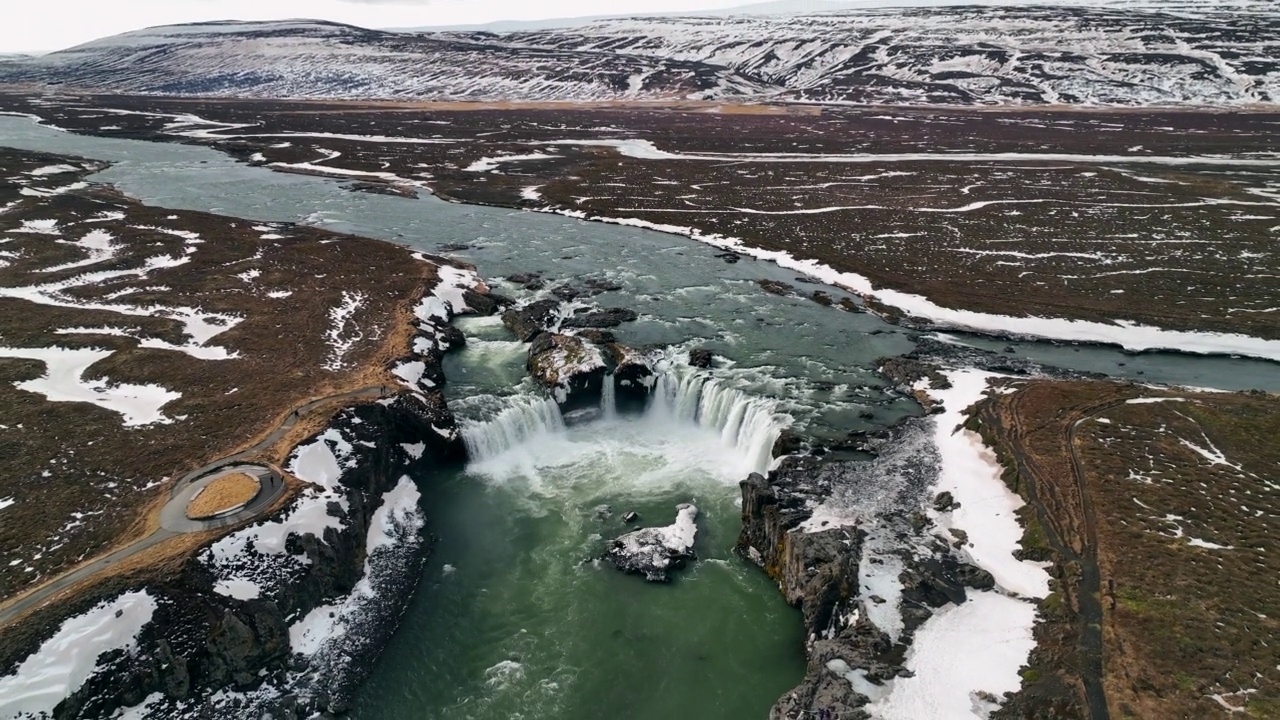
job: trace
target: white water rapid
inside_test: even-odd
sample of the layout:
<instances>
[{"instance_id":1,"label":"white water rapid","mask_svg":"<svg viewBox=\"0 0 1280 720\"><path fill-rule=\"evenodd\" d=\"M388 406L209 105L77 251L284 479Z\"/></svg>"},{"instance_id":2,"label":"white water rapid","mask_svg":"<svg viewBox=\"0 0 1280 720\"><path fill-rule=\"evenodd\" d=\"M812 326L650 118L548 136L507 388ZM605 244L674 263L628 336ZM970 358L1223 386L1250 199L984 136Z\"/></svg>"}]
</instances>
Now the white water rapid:
<instances>
[{"instance_id":1,"label":"white water rapid","mask_svg":"<svg viewBox=\"0 0 1280 720\"><path fill-rule=\"evenodd\" d=\"M728 385L723 381L685 367L676 367L661 373L657 378L646 410L642 416L624 420L648 425L651 429L678 435L682 426L696 427L717 433L723 446L741 458L743 467L755 472L767 472L773 461L772 450L781 433L791 423L791 417L778 412L773 401L752 396ZM487 396L482 400L487 404L502 404L501 409L485 419L462 421L461 427L470 460L474 462L489 460L526 443L566 432L565 423L555 402L549 398L523 394L505 397ZM619 422L612 376L608 376L600 404L603 423Z\"/></svg>"}]
</instances>

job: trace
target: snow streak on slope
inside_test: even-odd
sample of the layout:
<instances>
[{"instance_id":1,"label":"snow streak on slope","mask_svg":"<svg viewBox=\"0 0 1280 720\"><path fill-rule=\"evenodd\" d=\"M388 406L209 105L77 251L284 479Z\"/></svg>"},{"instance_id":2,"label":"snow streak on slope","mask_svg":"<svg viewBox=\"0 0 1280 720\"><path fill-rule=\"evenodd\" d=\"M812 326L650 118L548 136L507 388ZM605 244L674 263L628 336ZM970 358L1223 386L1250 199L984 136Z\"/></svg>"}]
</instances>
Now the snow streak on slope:
<instances>
[{"instance_id":1,"label":"snow streak on slope","mask_svg":"<svg viewBox=\"0 0 1280 720\"><path fill-rule=\"evenodd\" d=\"M545 100L693 99L714 100L932 104L1239 105L1275 102L1280 94L1280 15L1276 5L1187 0L1170 7L1119 3L1104 7L990 6L900 8L766 16L658 17L604 20L576 27L518 32L384 32L315 21L268 23L215 23L157 28L108 38L40 58L0 62L0 82L49 82L120 92L226 96Z\"/></svg>"}]
</instances>

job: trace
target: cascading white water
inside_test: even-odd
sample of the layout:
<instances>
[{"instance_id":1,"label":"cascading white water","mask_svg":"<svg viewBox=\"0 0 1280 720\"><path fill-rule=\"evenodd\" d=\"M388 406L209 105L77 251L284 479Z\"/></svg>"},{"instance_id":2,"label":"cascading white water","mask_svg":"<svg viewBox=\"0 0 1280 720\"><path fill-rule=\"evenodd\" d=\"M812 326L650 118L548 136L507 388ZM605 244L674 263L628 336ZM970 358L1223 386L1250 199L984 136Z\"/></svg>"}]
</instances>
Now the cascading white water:
<instances>
[{"instance_id":1,"label":"cascading white water","mask_svg":"<svg viewBox=\"0 0 1280 720\"><path fill-rule=\"evenodd\" d=\"M789 416L778 413L772 401L747 394L720 380L686 367L678 366L658 374L643 422L670 427L672 432L679 432L678 425L695 425L718 434L722 444L740 454L748 471L766 472L772 463L772 450L780 434L789 425ZM533 395L471 397L469 404L501 408L483 419L462 420L459 425L471 462L488 460L539 437L564 432L565 424L557 404L550 398ZM603 421L617 420L616 391L612 376L606 376L600 403Z\"/></svg>"},{"instance_id":2,"label":"cascading white water","mask_svg":"<svg viewBox=\"0 0 1280 720\"><path fill-rule=\"evenodd\" d=\"M617 415L616 386L613 374L609 374L604 377L602 387L601 408L604 421L616 419Z\"/></svg>"},{"instance_id":3,"label":"cascading white water","mask_svg":"<svg viewBox=\"0 0 1280 720\"><path fill-rule=\"evenodd\" d=\"M773 403L768 400L751 396L716 379L690 370L672 369L658 375L646 414L653 421L693 422L704 428L719 431L722 443L742 453L753 470L763 472L772 464L772 450L781 433L788 425L786 417L778 413Z\"/></svg>"},{"instance_id":4,"label":"cascading white water","mask_svg":"<svg viewBox=\"0 0 1280 720\"><path fill-rule=\"evenodd\" d=\"M531 395L517 395L499 398L489 395L493 402L505 403L505 407L486 420L464 420L460 423L461 432L471 461L480 461L489 459L538 436L563 431L565 426L558 406L552 399Z\"/></svg>"}]
</instances>

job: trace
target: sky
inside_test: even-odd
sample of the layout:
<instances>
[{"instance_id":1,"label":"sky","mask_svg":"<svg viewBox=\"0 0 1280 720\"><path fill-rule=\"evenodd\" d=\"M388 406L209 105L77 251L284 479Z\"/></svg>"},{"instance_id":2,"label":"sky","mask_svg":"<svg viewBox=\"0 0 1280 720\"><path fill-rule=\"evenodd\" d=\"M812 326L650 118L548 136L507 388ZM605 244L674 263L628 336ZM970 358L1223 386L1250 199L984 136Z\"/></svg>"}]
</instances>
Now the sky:
<instances>
[{"instance_id":1,"label":"sky","mask_svg":"<svg viewBox=\"0 0 1280 720\"><path fill-rule=\"evenodd\" d=\"M0 52L40 52L62 49L94 39L153 25L226 19L255 20L317 18L377 28L485 23L500 20L533 20L607 14L621 14L721 8L744 4L749 0L534 0L281 0L1 0L5 6L0 31Z\"/></svg>"}]
</instances>

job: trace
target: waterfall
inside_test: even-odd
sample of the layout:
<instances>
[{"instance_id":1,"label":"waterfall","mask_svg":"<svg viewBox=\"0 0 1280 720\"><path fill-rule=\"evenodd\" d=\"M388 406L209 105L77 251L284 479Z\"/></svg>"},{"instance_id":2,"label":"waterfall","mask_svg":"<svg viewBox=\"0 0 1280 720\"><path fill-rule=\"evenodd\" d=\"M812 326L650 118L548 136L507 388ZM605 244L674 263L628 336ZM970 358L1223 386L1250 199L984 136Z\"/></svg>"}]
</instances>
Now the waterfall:
<instances>
[{"instance_id":1,"label":"waterfall","mask_svg":"<svg viewBox=\"0 0 1280 720\"><path fill-rule=\"evenodd\" d=\"M617 415L616 388L614 375L611 373L605 376L602 386L601 407L604 421L616 419Z\"/></svg>"},{"instance_id":2,"label":"waterfall","mask_svg":"<svg viewBox=\"0 0 1280 720\"><path fill-rule=\"evenodd\" d=\"M550 398L528 395L517 395L500 398L488 396L487 401L500 401L506 406L485 420L461 420L461 431L470 461L479 461L494 457L518 445L541 435L563 431L565 426L558 405Z\"/></svg>"},{"instance_id":3,"label":"waterfall","mask_svg":"<svg viewBox=\"0 0 1280 720\"><path fill-rule=\"evenodd\" d=\"M655 421L691 422L718 432L723 443L743 453L752 469L763 472L773 463L772 450L781 433L788 425L786 416L780 416L774 403L766 399L751 396L718 380L693 371L678 371L673 369L658 375L646 414Z\"/></svg>"}]
</instances>

